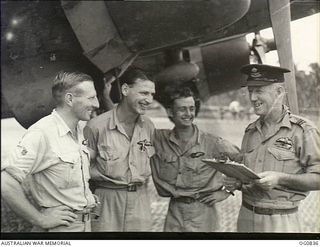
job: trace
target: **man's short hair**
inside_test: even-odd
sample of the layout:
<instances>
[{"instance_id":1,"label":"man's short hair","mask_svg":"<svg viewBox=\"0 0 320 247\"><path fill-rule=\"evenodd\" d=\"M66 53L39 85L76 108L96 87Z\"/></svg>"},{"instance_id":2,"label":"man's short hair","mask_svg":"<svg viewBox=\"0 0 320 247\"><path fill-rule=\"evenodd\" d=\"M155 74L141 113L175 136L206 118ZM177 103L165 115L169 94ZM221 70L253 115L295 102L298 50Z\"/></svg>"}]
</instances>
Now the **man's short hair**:
<instances>
[{"instance_id":1,"label":"man's short hair","mask_svg":"<svg viewBox=\"0 0 320 247\"><path fill-rule=\"evenodd\" d=\"M52 95L58 105L61 105L63 102L63 97L68 90L84 81L93 81L92 77L90 75L80 72L74 72L60 71L56 76L53 81L52 91Z\"/></svg>"},{"instance_id":2,"label":"man's short hair","mask_svg":"<svg viewBox=\"0 0 320 247\"><path fill-rule=\"evenodd\" d=\"M130 86L134 84L137 80L138 79L145 80L149 80L151 81L144 72L140 69L131 67L132 68L129 68L123 73L119 79L120 80L120 84L122 85L125 83L129 85Z\"/></svg>"},{"instance_id":3,"label":"man's short hair","mask_svg":"<svg viewBox=\"0 0 320 247\"><path fill-rule=\"evenodd\" d=\"M165 90L165 94L167 95L167 100L164 106L166 108L172 108L173 105L175 100L178 99L182 98L193 97L195 104L196 109L195 113L196 117L200 109L200 100L193 91L190 87L183 86L183 87L178 86L172 87L168 86Z\"/></svg>"}]
</instances>

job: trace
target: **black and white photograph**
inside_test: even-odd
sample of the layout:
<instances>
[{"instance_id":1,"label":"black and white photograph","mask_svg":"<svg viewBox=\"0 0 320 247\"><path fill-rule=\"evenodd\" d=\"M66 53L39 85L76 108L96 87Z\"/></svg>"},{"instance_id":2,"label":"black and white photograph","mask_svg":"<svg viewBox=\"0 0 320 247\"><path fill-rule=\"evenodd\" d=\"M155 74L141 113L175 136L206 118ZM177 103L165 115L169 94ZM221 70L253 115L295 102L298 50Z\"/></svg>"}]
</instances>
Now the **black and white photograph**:
<instances>
[{"instance_id":1,"label":"black and white photograph","mask_svg":"<svg viewBox=\"0 0 320 247\"><path fill-rule=\"evenodd\" d=\"M136 239L142 240L161 239L172 240L275 239L298 240L305 239L311 242L296 241L296 245L319 245L320 219L320 0L262 0L72 1L5 1L1 1L1 240L24 239L60 239L60 243L42 242L36 245L68 245L67 239L107 240ZM29 245L25 243L2 243L1 245Z\"/></svg>"}]
</instances>

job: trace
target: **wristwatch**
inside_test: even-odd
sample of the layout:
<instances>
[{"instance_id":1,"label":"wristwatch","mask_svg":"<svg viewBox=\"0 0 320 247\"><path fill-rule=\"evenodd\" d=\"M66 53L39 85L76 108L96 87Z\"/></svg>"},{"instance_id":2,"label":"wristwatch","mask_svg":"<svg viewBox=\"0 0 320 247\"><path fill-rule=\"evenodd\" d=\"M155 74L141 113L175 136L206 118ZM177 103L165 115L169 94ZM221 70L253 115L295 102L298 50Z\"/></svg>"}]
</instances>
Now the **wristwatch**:
<instances>
[{"instance_id":1,"label":"wristwatch","mask_svg":"<svg viewBox=\"0 0 320 247\"><path fill-rule=\"evenodd\" d=\"M232 195L232 196L236 195L231 191L227 190L225 186L222 186L221 190L223 190Z\"/></svg>"}]
</instances>

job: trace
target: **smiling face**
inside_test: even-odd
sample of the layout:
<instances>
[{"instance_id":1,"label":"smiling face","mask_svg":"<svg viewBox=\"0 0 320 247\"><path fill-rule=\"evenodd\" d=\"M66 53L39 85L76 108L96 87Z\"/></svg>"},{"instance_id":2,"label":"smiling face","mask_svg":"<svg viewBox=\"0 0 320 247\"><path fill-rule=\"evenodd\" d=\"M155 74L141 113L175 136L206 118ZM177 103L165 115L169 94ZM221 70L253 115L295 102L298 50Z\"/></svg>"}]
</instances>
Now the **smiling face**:
<instances>
[{"instance_id":1,"label":"smiling face","mask_svg":"<svg viewBox=\"0 0 320 247\"><path fill-rule=\"evenodd\" d=\"M71 110L74 116L79 120L86 121L90 120L92 112L97 108L99 107L99 103L98 101L96 92L94 87L94 83L91 81L83 81L71 89L69 94L71 94L72 99Z\"/></svg>"},{"instance_id":2,"label":"smiling face","mask_svg":"<svg viewBox=\"0 0 320 247\"><path fill-rule=\"evenodd\" d=\"M266 86L249 86L248 88L250 100L252 105L254 109L255 114L263 117L265 116L269 113L279 100L280 92L272 85L268 85Z\"/></svg>"},{"instance_id":3,"label":"smiling face","mask_svg":"<svg viewBox=\"0 0 320 247\"><path fill-rule=\"evenodd\" d=\"M124 96L125 96L127 105L128 107L133 113L141 115L145 114L151 103L152 103L155 92L155 83L149 80L140 79L136 79L135 83L131 85L124 84L122 87L122 91Z\"/></svg>"},{"instance_id":4,"label":"smiling face","mask_svg":"<svg viewBox=\"0 0 320 247\"><path fill-rule=\"evenodd\" d=\"M177 129L178 128L184 128L191 127L193 123L193 121L195 117L195 110L196 110L194 98L191 96L187 97L186 97L175 99L173 103L171 108L168 111L168 113L174 123Z\"/></svg>"}]
</instances>

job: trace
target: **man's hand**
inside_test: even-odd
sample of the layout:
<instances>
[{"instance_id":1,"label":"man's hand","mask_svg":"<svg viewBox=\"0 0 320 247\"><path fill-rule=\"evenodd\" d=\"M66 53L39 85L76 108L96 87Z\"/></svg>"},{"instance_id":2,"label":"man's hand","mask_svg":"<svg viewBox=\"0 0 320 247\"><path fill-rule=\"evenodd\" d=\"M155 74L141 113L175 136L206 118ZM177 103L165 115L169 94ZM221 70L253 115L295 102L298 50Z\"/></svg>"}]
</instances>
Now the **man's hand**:
<instances>
[{"instance_id":1,"label":"man's hand","mask_svg":"<svg viewBox=\"0 0 320 247\"><path fill-rule=\"evenodd\" d=\"M256 184L264 190L267 191L272 189L278 186L281 178L287 174L285 174L280 172L268 171L264 171L266 172L259 173L258 176L262 178L260 179L258 179L253 182Z\"/></svg>"},{"instance_id":2,"label":"man's hand","mask_svg":"<svg viewBox=\"0 0 320 247\"><path fill-rule=\"evenodd\" d=\"M248 194L255 197L255 198L260 199L264 197L265 195L265 191L260 187L256 184L255 183L251 183L249 184L244 184L242 187L241 191L246 194Z\"/></svg>"},{"instance_id":3,"label":"man's hand","mask_svg":"<svg viewBox=\"0 0 320 247\"><path fill-rule=\"evenodd\" d=\"M101 103L102 103L100 108L104 110L104 111L108 111L112 109L114 106L113 102L110 96L112 85L112 83L114 79L113 77L108 79L104 78L104 86L102 94L102 98Z\"/></svg>"},{"instance_id":4,"label":"man's hand","mask_svg":"<svg viewBox=\"0 0 320 247\"><path fill-rule=\"evenodd\" d=\"M216 203L224 200L230 196L230 193L227 192L223 190L219 190L221 191L218 191L203 195L204 196L200 196L199 201L202 203L204 203L210 206L212 206Z\"/></svg>"},{"instance_id":5,"label":"man's hand","mask_svg":"<svg viewBox=\"0 0 320 247\"><path fill-rule=\"evenodd\" d=\"M104 82L103 95L104 98L108 98L110 97L110 93L111 91L113 78L112 78L108 80L107 81L104 77L104 81L103 79Z\"/></svg>"},{"instance_id":6,"label":"man's hand","mask_svg":"<svg viewBox=\"0 0 320 247\"><path fill-rule=\"evenodd\" d=\"M41 213L42 215L40 224L39 224L41 228L47 229L52 228L63 225L68 226L77 219L77 215L71 211L69 207L61 205L56 207L48 208L44 209Z\"/></svg>"},{"instance_id":7,"label":"man's hand","mask_svg":"<svg viewBox=\"0 0 320 247\"><path fill-rule=\"evenodd\" d=\"M238 189L241 189L242 184L241 181L236 178L230 177L227 176L223 174L222 177L223 178L222 181L223 185L227 190L232 192Z\"/></svg>"}]
</instances>

